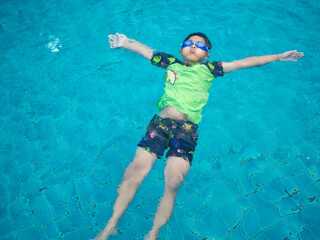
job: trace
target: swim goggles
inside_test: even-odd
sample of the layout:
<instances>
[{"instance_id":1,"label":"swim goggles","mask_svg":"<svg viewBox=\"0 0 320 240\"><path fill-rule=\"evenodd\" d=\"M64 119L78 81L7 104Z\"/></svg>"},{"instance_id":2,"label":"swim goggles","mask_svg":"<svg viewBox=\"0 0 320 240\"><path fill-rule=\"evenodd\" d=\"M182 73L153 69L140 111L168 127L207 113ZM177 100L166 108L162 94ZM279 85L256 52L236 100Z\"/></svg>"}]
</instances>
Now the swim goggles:
<instances>
[{"instance_id":1,"label":"swim goggles","mask_svg":"<svg viewBox=\"0 0 320 240\"><path fill-rule=\"evenodd\" d=\"M209 52L209 50L206 45L202 42L199 41L195 43L195 44L196 47L208 52ZM192 40L186 40L181 46L181 48L188 47L192 46L194 43Z\"/></svg>"}]
</instances>

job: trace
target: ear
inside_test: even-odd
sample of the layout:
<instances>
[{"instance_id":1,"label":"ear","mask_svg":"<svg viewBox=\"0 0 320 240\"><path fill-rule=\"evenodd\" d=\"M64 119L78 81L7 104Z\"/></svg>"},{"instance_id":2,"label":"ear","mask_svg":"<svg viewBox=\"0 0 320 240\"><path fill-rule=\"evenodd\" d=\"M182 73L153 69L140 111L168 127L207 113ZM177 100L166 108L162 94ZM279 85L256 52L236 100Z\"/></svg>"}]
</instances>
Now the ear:
<instances>
[{"instance_id":1,"label":"ear","mask_svg":"<svg viewBox=\"0 0 320 240\"><path fill-rule=\"evenodd\" d=\"M182 50L180 48L179 53L182 57Z\"/></svg>"},{"instance_id":2,"label":"ear","mask_svg":"<svg viewBox=\"0 0 320 240\"><path fill-rule=\"evenodd\" d=\"M204 59L209 59L210 56L208 52L207 52Z\"/></svg>"}]
</instances>

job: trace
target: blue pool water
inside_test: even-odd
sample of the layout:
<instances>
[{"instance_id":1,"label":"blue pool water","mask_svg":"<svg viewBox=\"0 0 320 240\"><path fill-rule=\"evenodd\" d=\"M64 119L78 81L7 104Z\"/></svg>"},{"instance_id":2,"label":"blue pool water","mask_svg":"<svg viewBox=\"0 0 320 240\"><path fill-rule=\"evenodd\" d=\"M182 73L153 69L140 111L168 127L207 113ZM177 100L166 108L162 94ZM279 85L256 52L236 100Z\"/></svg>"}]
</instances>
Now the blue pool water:
<instances>
[{"instance_id":1,"label":"blue pool water","mask_svg":"<svg viewBox=\"0 0 320 240\"><path fill-rule=\"evenodd\" d=\"M127 51L110 49L107 40L108 34L118 32L140 41L155 49L178 55L179 46L186 35L195 31L205 32L214 44L210 60L230 61L256 55L272 54L295 49L305 52L305 58L295 63L273 63L263 67L235 72L216 80L211 88L209 101L203 113L203 120L200 124L200 137L192 168L179 192L173 217L161 230L160 239L186 240L201 239L241 240L246 239L266 240L291 239L311 240L320 239L320 74L319 66L320 2L308 0L258 1L251 0L183 1L144 1L90 0L66 1L13 0L0 2L0 224L0 240L91 239L103 228L111 214L122 172L132 159L136 146L155 111L154 105L163 92L162 70L154 67L143 58ZM110 239L142 239L152 225L152 218L163 192L165 160L158 160L118 225L118 234Z\"/></svg>"}]
</instances>

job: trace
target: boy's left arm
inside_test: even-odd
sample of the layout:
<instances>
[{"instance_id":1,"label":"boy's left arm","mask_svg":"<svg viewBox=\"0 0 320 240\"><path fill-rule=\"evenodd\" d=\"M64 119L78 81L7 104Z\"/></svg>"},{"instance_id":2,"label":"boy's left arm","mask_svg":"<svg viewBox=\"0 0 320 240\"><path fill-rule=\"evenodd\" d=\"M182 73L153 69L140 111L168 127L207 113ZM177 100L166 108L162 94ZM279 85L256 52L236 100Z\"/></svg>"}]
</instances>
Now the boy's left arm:
<instances>
[{"instance_id":1,"label":"boy's left arm","mask_svg":"<svg viewBox=\"0 0 320 240\"><path fill-rule=\"evenodd\" d=\"M231 62L223 62L223 69L224 73L229 73L236 70L247 68L256 67L264 65L272 62L281 61L296 61L304 56L304 52L297 52L297 50L292 50L294 51L288 51L281 54L267 55L264 56L250 57L244 59Z\"/></svg>"}]
</instances>

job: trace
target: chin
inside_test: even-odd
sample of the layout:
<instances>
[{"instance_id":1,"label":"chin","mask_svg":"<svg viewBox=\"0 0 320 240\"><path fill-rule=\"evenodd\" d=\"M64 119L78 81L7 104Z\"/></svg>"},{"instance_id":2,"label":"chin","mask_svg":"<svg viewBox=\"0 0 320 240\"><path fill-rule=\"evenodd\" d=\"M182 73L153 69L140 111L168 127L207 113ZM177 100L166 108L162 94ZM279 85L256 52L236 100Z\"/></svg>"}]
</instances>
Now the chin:
<instances>
[{"instance_id":1,"label":"chin","mask_svg":"<svg viewBox=\"0 0 320 240\"><path fill-rule=\"evenodd\" d=\"M194 56L189 56L191 57L186 57L185 60L189 61L196 62L200 61L200 59Z\"/></svg>"},{"instance_id":2,"label":"chin","mask_svg":"<svg viewBox=\"0 0 320 240\"><path fill-rule=\"evenodd\" d=\"M195 63L199 63L203 61L200 59L189 59L186 61L194 62Z\"/></svg>"}]
</instances>

